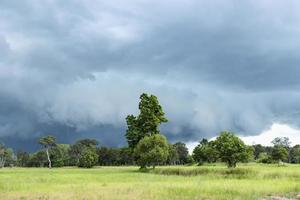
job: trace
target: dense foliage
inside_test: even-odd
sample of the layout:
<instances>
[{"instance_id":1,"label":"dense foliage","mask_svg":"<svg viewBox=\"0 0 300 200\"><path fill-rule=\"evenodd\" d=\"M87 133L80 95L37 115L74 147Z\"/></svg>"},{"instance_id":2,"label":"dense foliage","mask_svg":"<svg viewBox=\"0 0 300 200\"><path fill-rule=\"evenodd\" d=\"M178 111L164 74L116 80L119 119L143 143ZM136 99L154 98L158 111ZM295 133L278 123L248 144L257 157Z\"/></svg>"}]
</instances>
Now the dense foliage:
<instances>
[{"instance_id":1,"label":"dense foliage","mask_svg":"<svg viewBox=\"0 0 300 200\"><path fill-rule=\"evenodd\" d=\"M218 152L215 147L214 145L214 141L207 142L209 141L207 139L203 139L198 146L197 145L193 151L193 155L192 155L195 161L200 165L206 162L209 163L213 163L217 161L218 159Z\"/></svg>"},{"instance_id":2,"label":"dense foliage","mask_svg":"<svg viewBox=\"0 0 300 200\"><path fill-rule=\"evenodd\" d=\"M232 167L234 168L238 162L246 162L250 159L252 154L253 154L252 148L245 145L243 141L232 133L230 132L226 132L224 131L218 136L214 143L215 148L217 151L220 159L227 164L228 167Z\"/></svg>"},{"instance_id":3,"label":"dense foliage","mask_svg":"<svg viewBox=\"0 0 300 200\"><path fill-rule=\"evenodd\" d=\"M13 149L4 147L0 142L0 168L9 166L30 167L52 167L74 166L90 168L96 165L105 166L138 165L142 167L161 165L178 165L191 164L196 162L200 165L206 163L225 162L228 167L235 167L238 162L243 162L254 161L262 163L279 163L283 162L294 163L300 163L300 145L291 146L291 142L288 137L275 138L272 142L273 146L263 146L259 144L250 146L245 145L243 141L237 137L234 133L228 132L221 132L219 136L214 140L202 139L200 143L194 149L191 156L184 142L178 142L174 144L170 144L165 136L161 135L159 129L159 125L168 121L156 96L145 94L141 94L140 99L139 108L140 112L138 116L129 115L126 119L127 125L126 138L128 143L128 147L114 148L99 146L99 142L94 139L82 139L77 141L73 144L60 144L56 142L56 138L50 135L40 138L38 142L42 145L42 149L32 153L19 150L14 153Z\"/></svg>"},{"instance_id":4,"label":"dense foliage","mask_svg":"<svg viewBox=\"0 0 300 200\"><path fill-rule=\"evenodd\" d=\"M78 166L79 167L90 168L96 165L98 158L97 154L95 149L89 148L84 148L81 155L79 159Z\"/></svg>"},{"instance_id":5,"label":"dense foliage","mask_svg":"<svg viewBox=\"0 0 300 200\"><path fill-rule=\"evenodd\" d=\"M183 163L179 158L177 150L176 152L175 144L168 144L168 154L167 158L164 162L160 162L160 164L175 165L188 164L194 161L199 164L220 162L222 161L214 145L215 141L202 140L199 144L193 151L193 160L189 155L185 158L187 162ZM30 167L48 167L48 162L45 150L41 150L31 153L19 150L14 153L12 149L4 147L6 146L0 144L0 167L6 166L7 167L11 166ZM296 145L287 149L281 146L265 146L259 145L259 150L260 151L255 151L258 145L251 146L254 150L250 156L253 157L254 161L262 163L273 163L286 162L298 164L300 163L300 145ZM93 145L90 149L95 149L93 155L96 159L96 162L90 162L94 165L105 166L137 165L136 160L131 149L127 147L115 148L111 148L103 146ZM85 147L78 144L84 143L80 140L71 145L65 144L58 144L49 150L49 154L52 162L53 167L74 166L87 167L79 162L82 155L86 156ZM81 147L77 149L81 151L74 151L79 145ZM85 161L82 157L81 162Z\"/></svg>"},{"instance_id":6,"label":"dense foliage","mask_svg":"<svg viewBox=\"0 0 300 200\"><path fill-rule=\"evenodd\" d=\"M144 168L148 166L153 166L153 169L156 165L163 164L167 161L167 160L169 152L169 146L167 140L165 136L158 134L154 134L156 135L148 136L144 137L137 145L134 152L137 158L137 163L142 167L140 168Z\"/></svg>"}]
</instances>

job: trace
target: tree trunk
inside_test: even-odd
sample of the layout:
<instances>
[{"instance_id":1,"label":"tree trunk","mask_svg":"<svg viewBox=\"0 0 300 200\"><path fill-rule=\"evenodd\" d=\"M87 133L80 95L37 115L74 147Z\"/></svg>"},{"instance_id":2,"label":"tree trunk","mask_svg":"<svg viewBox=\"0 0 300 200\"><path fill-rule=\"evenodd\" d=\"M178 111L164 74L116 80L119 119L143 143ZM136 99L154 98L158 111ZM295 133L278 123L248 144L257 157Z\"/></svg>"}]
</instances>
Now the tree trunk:
<instances>
[{"instance_id":1,"label":"tree trunk","mask_svg":"<svg viewBox=\"0 0 300 200\"><path fill-rule=\"evenodd\" d=\"M49 169L51 169L52 165L49 154L49 150L50 149L46 148L46 152L49 165Z\"/></svg>"}]
</instances>

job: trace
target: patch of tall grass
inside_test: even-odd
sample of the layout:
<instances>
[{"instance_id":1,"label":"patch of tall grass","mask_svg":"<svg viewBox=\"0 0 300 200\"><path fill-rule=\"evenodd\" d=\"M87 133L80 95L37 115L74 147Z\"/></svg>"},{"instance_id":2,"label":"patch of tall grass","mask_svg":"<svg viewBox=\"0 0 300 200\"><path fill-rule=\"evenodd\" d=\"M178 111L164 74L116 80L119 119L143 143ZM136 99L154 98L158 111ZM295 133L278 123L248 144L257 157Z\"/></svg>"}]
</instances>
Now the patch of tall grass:
<instances>
[{"instance_id":1,"label":"patch of tall grass","mask_svg":"<svg viewBox=\"0 0 300 200\"><path fill-rule=\"evenodd\" d=\"M203 167L199 167L187 168L180 167L176 168L158 168L151 171L151 172L155 174L165 175L169 175L190 176L196 176L200 175L211 176L217 176L235 178L246 178L251 176L255 176L256 171L249 168L237 168L231 169L223 168Z\"/></svg>"}]
</instances>

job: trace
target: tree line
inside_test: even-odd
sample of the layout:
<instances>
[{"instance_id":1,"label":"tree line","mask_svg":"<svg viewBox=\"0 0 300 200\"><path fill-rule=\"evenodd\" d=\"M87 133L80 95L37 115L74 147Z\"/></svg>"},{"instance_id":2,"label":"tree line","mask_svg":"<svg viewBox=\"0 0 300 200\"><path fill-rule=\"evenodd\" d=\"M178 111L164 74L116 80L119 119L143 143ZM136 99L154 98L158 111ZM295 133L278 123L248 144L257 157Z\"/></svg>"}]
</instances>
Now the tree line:
<instances>
[{"instance_id":1,"label":"tree line","mask_svg":"<svg viewBox=\"0 0 300 200\"><path fill-rule=\"evenodd\" d=\"M137 116L131 115L126 116L127 128L125 136L128 144L128 146L120 148L112 148L100 146L98 141L94 139L83 139L79 140L73 144L61 144L57 143L56 138L50 135L41 137L38 141L42 148L34 153L29 153L22 150L15 152L10 148L6 148L3 144L0 144L0 168L8 166L31 167L52 167L75 166L89 168L96 165L103 166L137 165L144 169L148 167L154 167L158 165L180 165L197 163L199 165L207 163L225 162L228 167L235 168L238 162L248 162L253 161L263 163L279 163L283 162L294 163L300 163L300 145L290 146L291 143L287 137L275 138L272 142L274 146L263 146L259 144L250 146L247 145L233 133L225 131L221 132L215 140L202 139L190 155L185 144L181 142L170 144L165 136L160 133L159 126L168 121L156 96L143 93L140 97L139 108L140 113Z\"/></svg>"}]
</instances>

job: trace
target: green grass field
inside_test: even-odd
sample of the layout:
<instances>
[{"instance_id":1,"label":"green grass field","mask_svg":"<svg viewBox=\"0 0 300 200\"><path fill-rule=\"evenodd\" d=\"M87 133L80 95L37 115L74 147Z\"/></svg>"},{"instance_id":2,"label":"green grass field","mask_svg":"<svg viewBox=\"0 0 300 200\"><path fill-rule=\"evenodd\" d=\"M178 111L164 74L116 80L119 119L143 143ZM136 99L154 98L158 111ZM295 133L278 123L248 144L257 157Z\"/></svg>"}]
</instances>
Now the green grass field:
<instances>
[{"instance_id":1,"label":"green grass field","mask_svg":"<svg viewBox=\"0 0 300 200\"><path fill-rule=\"evenodd\" d=\"M273 195L286 196L300 194L300 165L288 165L283 167L279 167L275 165L264 165L250 164L239 166L236 170L230 171L223 165L211 166L169 167L157 167L155 171L144 173L139 172L137 167L102 167L90 169L66 168L49 169L35 168L12 168L0 169L0 200L14 199L16 200L37 199L41 200L48 199L54 200L69 199L92 200L96 199L115 200L132 200L136 199L147 200L184 200L215 199L219 200L226 199L239 199L243 200L252 199L260 199L265 198L269 195Z\"/></svg>"}]
</instances>

